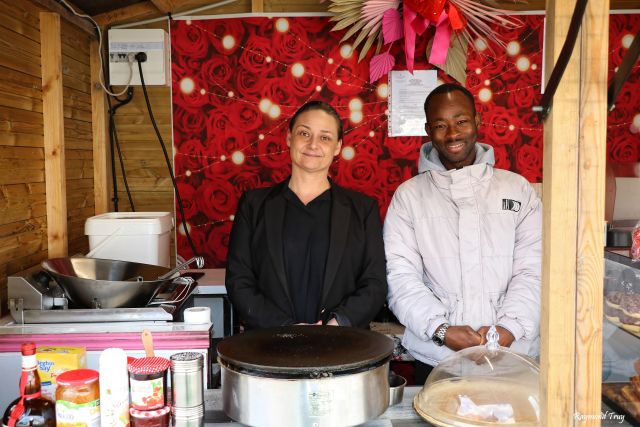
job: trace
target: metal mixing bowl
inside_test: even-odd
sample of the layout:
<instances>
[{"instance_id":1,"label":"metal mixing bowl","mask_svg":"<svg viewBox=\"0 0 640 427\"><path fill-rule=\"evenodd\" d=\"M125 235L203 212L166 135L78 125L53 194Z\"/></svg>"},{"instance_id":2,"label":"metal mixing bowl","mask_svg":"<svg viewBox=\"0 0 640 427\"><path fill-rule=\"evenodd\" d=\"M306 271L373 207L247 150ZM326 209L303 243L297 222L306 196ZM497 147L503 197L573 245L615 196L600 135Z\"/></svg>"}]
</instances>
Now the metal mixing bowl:
<instances>
[{"instance_id":1,"label":"metal mixing bowl","mask_svg":"<svg viewBox=\"0 0 640 427\"><path fill-rule=\"evenodd\" d=\"M157 280L157 278L171 270L164 267L124 261L78 257L72 258L56 258L43 261L42 266L62 288L69 299L77 308L125 308L145 307L164 286L170 284L173 279Z\"/></svg>"}]
</instances>

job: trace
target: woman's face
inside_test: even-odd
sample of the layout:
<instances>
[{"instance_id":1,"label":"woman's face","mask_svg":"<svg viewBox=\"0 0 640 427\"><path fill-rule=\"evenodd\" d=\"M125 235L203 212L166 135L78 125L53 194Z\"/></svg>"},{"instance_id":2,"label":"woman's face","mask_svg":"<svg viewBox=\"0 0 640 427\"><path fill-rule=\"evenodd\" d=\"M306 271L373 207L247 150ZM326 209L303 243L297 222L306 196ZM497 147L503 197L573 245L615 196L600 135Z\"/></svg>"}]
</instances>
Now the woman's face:
<instances>
[{"instance_id":1,"label":"woman's face","mask_svg":"<svg viewBox=\"0 0 640 427\"><path fill-rule=\"evenodd\" d=\"M287 144L290 149L290 154L292 162L292 173L306 172L311 173L322 173L327 174L334 157L340 152L342 140L338 138L338 125L334 117L321 110L310 110L299 115L287 137Z\"/></svg>"}]
</instances>

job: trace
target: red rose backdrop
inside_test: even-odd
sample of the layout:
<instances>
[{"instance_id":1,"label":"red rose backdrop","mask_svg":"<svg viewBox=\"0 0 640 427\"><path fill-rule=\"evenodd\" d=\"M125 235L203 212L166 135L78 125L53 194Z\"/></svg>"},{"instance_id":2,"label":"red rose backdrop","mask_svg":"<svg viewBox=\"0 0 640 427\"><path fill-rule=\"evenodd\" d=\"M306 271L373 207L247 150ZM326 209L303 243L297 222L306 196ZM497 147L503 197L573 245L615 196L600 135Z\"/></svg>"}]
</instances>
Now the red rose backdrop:
<instances>
[{"instance_id":1,"label":"red rose backdrop","mask_svg":"<svg viewBox=\"0 0 640 427\"><path fill-rule=\"evenodd\" d=\"M289 118L301 105L311 100L323 100L335 107L343 120L345 132L342 151L330 169L334 181L341 185L367 194L377 199L383 218L396 186L417 173L417 158L423 137L395 138L386 136L388 87L386 77L370 85L368 63L374 49L359 63L358 50L351 47L353 40L339 43L345 32L332 32L329 17L228 17L215 19L175 20L171 23L174 150L174 167L192 239L209 268L225 266L228 237L239 198L246 189L275 185L290 174L289 155L285 140ZM534 183L542 180L542 125L530 108L540 99L543 23L541 15L520 16L523 24L519 29L509 31L496 27L506 42L506 47L489 45L483 40L476 40L476 49L469 48L467 86L474 95L483 120L479 139L495 147L497 166L520 173ZM638 112L638 73L634 73L610 119L610 157L618 162L637 162L640 119ZM611 27L612 68L618 65L629 44L627 35L639 31L637 15L614 15ZM416 49L416 69L430 69L425 53L432 31L421 37ZM179 225L177 236L177 253L186 259L193 254ZM395 69L402 69L404 58L397 44L391 47L397 62ZM453 81L450 77L439 71L440 81Z\"/></svg>"}]
</instances>

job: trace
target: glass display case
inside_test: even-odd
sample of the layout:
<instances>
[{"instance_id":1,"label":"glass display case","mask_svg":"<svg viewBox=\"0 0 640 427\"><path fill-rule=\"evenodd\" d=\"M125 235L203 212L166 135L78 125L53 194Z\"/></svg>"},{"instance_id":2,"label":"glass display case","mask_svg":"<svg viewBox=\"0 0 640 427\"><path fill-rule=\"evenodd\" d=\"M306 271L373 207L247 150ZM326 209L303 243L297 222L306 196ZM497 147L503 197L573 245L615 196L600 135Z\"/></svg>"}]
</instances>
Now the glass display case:
<instances>
[{"instance_id":1,"label":"glass display case","mask_svg":"<svg viewBox=\"0 0 640 427\"><path fill-rule=\"evenodd\" d=\"M627 414L626 420L634 425L640 423L640 262L633 262L629 257L629 249L617 251L613 250L605 250L603 345L602 390L604 402L617 412Z\"/></svg>"},{"instance_id":2,"label":"glass display case","mask_svg":"<svg viewBox=\"0 0 640 427\"><path fill-rule=\"evenodd\" d=\"M451 355L434 368L423 388L414 399L414 407L420 416L434 425L464 427L515 424L522 426L539 426L540 409L539 404L539 366L533 359L497 345L498 336L493 327L487 336L488 344L468 348Z\"/></svg>"}]
</instances>

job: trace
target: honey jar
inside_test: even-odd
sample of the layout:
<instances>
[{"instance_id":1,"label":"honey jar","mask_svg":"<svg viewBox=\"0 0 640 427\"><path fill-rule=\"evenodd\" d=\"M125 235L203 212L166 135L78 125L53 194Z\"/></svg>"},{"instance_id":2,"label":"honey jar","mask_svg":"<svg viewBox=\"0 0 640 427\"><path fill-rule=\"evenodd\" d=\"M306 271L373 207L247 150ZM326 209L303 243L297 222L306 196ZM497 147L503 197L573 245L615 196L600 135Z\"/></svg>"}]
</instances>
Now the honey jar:
<instances>
[{"instance_id":1,"label":"honey jar","mask_svg":"<svg viewBox=\"0 0 640 427\"><path fill-rule=\"evenodd\" d=\"M56 402L56 412L57 426L71 426L84 425L88 426L99 425L100 421L100 396L98 379L99 375L97 371L89 369L80 369L64 372L57 377Z\"/></svg>"}]
</instances>

